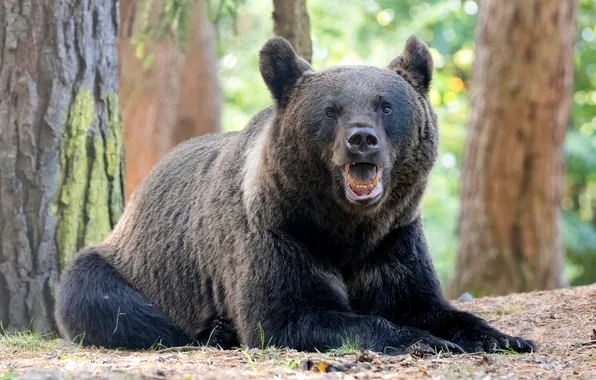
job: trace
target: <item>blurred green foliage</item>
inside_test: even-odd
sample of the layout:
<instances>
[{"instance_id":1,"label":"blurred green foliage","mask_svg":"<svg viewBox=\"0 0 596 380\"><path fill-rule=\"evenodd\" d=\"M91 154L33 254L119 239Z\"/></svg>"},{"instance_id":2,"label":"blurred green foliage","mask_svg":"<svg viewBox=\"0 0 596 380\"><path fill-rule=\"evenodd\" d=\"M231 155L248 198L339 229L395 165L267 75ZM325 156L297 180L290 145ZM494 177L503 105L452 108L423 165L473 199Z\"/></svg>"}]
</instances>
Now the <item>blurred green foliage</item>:
<instances>
[{"instance_id":1,"label":"blurred green foliage","mask_svg":"<svg viewBox=\"0 0 596 380\"><path fill-rule=\"evenodd\" d=\"M427 234L434 261L443 284L447 281L454 263L456 246L456 228L459 211L459 179L469 111L469 93L471 69L474 58L474 43L478 4L475 0L355 0L347 1L307 0L313 43L313 65L316 69L338 64L358 63L385 66L401 51L408 36L415 34L424 39L431 49L435 64L431 96L440 120L441 136L440 159L434 171L424 203L424 215ZM577 37L575 47L575 77L573 111L565 146L567 161L567 190L563 204L564 216L562 221L568 262L566 274L571 284L596 283L596 21L596 0L579 0ZM271 103L269 94L258 71L258 50L272 34L272 0L209 0L210 17L218 31L218 51L220 58L220 78L225 97L223 124L225 131L242 129L254 114Z\"/></svg>"},{"instance_id":2,"label":"blurred green foliage","mask_svg":"<svg viewBox=\"0 0 596 380\"><path fill-rule=\"evenodd\" d=\"M569 265L569 276L572 284L596 283L596 0L579 0L578 5L578 23L575 52L574 98L571 124L566 141L567 175L567 193L563 204L565 241Z\"/></svg>"}]
</instances>

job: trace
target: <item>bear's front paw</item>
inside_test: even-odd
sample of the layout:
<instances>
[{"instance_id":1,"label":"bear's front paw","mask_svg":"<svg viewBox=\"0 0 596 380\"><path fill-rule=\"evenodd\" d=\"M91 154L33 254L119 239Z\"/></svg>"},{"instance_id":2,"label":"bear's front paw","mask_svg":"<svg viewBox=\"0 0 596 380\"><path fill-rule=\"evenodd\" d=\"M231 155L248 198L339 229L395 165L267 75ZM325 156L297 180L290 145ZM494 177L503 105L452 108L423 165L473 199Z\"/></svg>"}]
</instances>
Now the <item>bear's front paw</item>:
<instances>
[{"instance_id":1,"label":"bear's front paw","mask_svg":"<svg viewBox=\"0 0 596 380\"><path fill-rule=\"evenodd\" d=\"M383 353L390 355L395 355L407 353L415 354L416 353L424 355L435 355L440 352L450 352L460 354L464 353L465 351L455 343L439 338L424 331L420 331L413 329L407 329L406 333L402 335L402 341L398 348L394 347L386 347Z\"/></svg>"},{"instance_id":2,"label":"bear's front paw","mask_svg":"<svg viewBox=\"0 0 596 380\"><path fill-rule=\"evenodd\" d=\"M233 325L230 321L223 319L214 319L211 323L210 328L204 331L198 338L199 343L205 345L212 347L219 347L223 349L230 349L240 345L236 332Z\"/></svg>"},{"instance_id":3,"label":"bear's front paw","mask_svg":"<svg viewBox=\"0 0 596 380\"><path fill-rule=\"evenodd\" d=\"M495 329L488 326L481 326L472 327L468 329L456 332L450 340L457 344L467 352L473 353L480 352L491 352L512 351L520 353L536 352L537 350L535 343L529 340L523 338L506 335Z\"/></svg>"},{"instance_id":4,"label":"bear's front paw","mask_svg":"<svg viewBox=\"0 0 596 380\"><path fill-rule=\"evenodd\" d=\"M424 355L435 355L441 352L450 352L459 354L463 354L465 351L458 345L449 341L445 340L430 335L427 337L425 337L414 343L407 348L406 351L411 354L420 353Z\"/></svg>"}]
</instances>

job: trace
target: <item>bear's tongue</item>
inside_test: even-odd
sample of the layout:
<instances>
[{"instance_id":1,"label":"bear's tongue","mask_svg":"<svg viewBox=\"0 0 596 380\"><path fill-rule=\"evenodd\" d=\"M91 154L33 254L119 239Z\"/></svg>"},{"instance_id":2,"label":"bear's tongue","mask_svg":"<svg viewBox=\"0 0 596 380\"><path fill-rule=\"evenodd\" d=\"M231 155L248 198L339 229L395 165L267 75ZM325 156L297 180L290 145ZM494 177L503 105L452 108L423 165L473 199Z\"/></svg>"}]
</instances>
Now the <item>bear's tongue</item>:
<instances>
[{"instance_id":1,"label":"bear's tongue","mask_svg":"<svg viewBox=\"0 0 596 380\"><path fill-rule=\"evenodd\" d=\"M359 163L355 164L346 164L347 182L351 189L356 195L361 196L370 194L377 185L379 180L378 169L375 165L366 163Z\"/></svg>"}]
</instances>

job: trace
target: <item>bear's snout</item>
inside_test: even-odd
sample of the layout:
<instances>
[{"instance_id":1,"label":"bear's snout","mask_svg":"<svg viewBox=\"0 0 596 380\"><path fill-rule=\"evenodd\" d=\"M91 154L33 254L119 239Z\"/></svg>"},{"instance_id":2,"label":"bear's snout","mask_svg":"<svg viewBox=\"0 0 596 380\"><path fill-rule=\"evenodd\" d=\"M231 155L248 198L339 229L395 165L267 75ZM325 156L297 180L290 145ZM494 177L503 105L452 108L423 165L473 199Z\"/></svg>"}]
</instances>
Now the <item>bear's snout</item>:
<instances>
[{"instance_id":1,"label":"bear's snout","mask_svg":"<svg viewBox=\"0 0 596 380\"><path fill-rule=\"evenodd\" d=\"M361 159L366 159L379 152L380 148L379 143L379 139L374 129L367 127L356 127L350 129L347 134L346 141L346 148L351 154Z\"/></svg>"}]
</instances>

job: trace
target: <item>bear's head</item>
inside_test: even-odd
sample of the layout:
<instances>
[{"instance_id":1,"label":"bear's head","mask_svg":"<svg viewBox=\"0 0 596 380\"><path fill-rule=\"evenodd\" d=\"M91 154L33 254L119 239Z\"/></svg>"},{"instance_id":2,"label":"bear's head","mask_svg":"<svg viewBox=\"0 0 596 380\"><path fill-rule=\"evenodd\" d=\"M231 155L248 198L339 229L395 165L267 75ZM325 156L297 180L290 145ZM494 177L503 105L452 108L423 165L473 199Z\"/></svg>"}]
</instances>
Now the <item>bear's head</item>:
<instances>
[{"instance_id":1,"label":"bear's head","mask_svg":"<svg viewBox=\"0 0 596 380\"><path fill-rule=\"evenodd\" d=\"M428 96L433 68L432 57L427 47L419 38L412 36L407 40L404 50L384 68L357 65L335 66L316 72L308 62L297 56L288 41L280 37L274 37L265 44L260 53L260 72L273 97L275 118L270 138L274 140L272 146L285 152L283 159L295 161L289 166L293 172L286 175L296 177L310 193L323 192L351 213L369 213L391 203L399 208L399 203L419 201L437 156L438 142L437 119ZM313 181L313 177L326 179Z\"/></svg>"}]
</instances>

